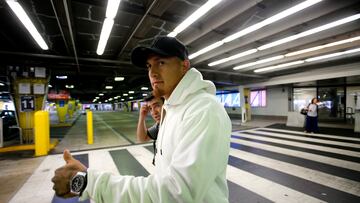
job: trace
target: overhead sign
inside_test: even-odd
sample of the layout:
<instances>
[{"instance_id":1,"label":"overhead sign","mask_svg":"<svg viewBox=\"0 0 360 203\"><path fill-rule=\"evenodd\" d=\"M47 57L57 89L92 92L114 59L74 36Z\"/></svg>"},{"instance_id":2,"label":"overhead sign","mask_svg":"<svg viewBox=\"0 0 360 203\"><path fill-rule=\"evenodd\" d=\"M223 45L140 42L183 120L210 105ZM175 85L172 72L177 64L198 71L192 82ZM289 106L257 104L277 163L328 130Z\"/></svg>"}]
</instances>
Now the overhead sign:
<instances>
[{"instance_id":1,"label":"overhead sign","mask_svg":"<svg viewBox=\"0 0 360 203\"><path fill-rule=\"evenodd\" d=\"M35 100L34 96L21 96L20 99L21 112L25 112L34 111L35 109Z\"/></svg>"}]
</instances>

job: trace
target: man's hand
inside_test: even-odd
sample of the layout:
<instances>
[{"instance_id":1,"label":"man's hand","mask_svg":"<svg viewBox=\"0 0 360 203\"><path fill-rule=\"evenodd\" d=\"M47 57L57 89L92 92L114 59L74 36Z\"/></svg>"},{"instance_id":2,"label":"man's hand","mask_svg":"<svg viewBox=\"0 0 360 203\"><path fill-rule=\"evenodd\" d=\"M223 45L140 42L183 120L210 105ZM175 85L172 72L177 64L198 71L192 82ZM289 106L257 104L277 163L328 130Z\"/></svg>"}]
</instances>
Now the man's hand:
<instances>
[{"instance_id":1,"label":"man's hand","mask_svg":"<svg viewBox=\"0 0 360 203\"><path fill-rule=\"evenodd\" d=\"M73 176L75 176L77 172L81 171L85 172L87 169L81 162L73 158L69 151L70 150L64 150L64 152L63 157L66 163L64 166L59 168L55 170L55 174L53 178L52 177L52 181L54 184L53 188L55 191L56 195L60 197L67 198L77 196L71 193L70 192L70 180L71 180Z\"/></svg>"},{"instance_id":2,"label":"man's hand","mask_svg":"<svg viewBox=\"0 0 360 203\"><path fill-rule=\"evenodd\" d=\"M145 105L141 106L140 112L140 116L141 118L145 118L147 115L149 111L149 106L147 104L143 104Z\"/></svg>"}]
</instances>

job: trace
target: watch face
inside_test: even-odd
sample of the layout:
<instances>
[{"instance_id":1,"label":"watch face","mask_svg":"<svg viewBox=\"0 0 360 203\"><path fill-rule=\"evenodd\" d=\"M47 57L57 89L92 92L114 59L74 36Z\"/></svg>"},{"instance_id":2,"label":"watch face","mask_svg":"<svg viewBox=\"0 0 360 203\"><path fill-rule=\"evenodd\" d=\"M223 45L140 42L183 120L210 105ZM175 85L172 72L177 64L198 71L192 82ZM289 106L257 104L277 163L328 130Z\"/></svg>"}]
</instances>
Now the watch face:
<instances>
[{"instance_id":1,"label":"watch face","mask_svg":"<svg viewBox=\"0 0 360 203\"><path fill-rule=\"evenodd\" d=\"M83 176L78 175L74 177L71 183L71 188L72 192L80 192L84 184L84 180L85 181Z\"/></svg>"}]
</instances>

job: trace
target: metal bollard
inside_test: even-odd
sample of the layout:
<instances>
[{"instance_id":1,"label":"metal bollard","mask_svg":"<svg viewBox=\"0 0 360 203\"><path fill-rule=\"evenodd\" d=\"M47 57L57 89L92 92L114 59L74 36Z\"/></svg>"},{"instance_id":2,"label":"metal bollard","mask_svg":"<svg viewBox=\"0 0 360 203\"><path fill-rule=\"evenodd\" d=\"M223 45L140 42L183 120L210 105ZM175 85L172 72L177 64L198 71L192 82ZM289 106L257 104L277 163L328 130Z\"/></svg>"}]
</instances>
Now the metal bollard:
<instances>
[{"instance_id":1,"label":"metal bollard","mask_svg":"<svg viewBox=\"0 0 360 203\"><path fill-rule=\"evenodd\" d=\"M93 115L91 110L87 110L86 112L87 118L87 138L88 144L93 144Z\"/></svg>"},{"instance_id":2,"label":"metal bollard","mask_svg":"<svg viewBox=\"0 0 360 203\"><path fill-rule=\"evenodd\" d=\"M35 140L35 156L40 156L47 155L50 148L49 126L49 113L46 111L36 111L34 115L34 120Z\"/></svg>"}]
</instances>

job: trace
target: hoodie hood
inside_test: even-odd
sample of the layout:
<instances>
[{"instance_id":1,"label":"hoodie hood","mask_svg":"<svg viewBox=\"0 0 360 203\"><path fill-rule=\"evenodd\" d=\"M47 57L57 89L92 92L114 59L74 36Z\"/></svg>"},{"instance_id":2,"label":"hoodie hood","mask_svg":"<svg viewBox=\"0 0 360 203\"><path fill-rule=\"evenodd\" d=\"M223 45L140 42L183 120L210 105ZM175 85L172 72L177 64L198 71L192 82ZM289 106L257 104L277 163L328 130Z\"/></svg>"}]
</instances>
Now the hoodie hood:
<instances>
[{"instance_id":1,"label":"hoodie hood","mask_svg":"<svg viewBox=\"0 0 360 203\"><path fill-rule=\"evenodd\" d=\"M215 95L216 91L216 87L215 86L211 81L207 80L203 80L202 74L197 70L194 68L189 69L187 72L178 84L170 96L168 100L165 100L164 104L167 105L177 105L182 103L188 96L197 92L203 90L213 95Z\"/></svg>"}]
</instances>

